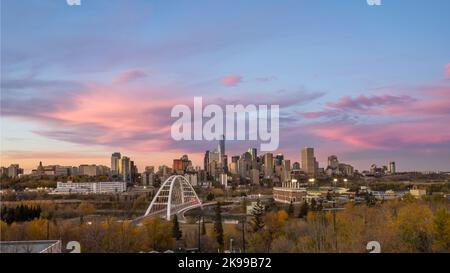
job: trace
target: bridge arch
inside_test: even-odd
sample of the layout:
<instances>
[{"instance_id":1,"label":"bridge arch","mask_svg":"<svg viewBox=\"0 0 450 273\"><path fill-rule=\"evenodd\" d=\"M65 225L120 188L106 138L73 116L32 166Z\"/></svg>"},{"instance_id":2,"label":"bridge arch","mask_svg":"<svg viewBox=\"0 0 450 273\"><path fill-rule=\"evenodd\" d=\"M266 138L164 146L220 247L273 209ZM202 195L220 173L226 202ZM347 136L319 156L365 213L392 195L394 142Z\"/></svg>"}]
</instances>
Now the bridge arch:
<instances>
[{"instance_id":1,"label":"bridge arch","mask_svg":"<svg viewBox=\"0 0 450 273\"><path fill-rule=\"evenodd\" d=\"M148 216L157 215L163 215L168 220L170 220L171 215L175 214L179 211L187 208L201 205L201 202L192 186L189 182L184 176L180 175L173 175L166 179L160 187L146 211L144 217Z\"/></svg>"}]
</instances>

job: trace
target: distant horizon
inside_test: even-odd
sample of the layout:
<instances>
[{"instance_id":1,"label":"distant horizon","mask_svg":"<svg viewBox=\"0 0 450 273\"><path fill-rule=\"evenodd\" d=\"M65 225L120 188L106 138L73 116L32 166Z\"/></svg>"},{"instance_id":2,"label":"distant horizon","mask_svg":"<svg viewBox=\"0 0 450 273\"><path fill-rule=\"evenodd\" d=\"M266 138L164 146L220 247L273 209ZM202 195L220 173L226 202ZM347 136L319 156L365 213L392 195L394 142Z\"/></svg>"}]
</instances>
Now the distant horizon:
<instances>
[{"instance_id":1,"label":"distant horizon","mask_svg":"<svg viewBox=\"0 0 450 273\"><path fill-rule=\"evenodd\" d=\"M141 172L145 166L172 165L172 160L186 153L195 165L202 166L204 152L217 146L217 141L175 141L171 136L171 108L177 104L192 105L194 97L202 97L205 104L280 105L279 149L273 154L282 153L292 162L300 162L300 151L303 146L314 147L318 163L323 167L329 155L337 155L340 162L350 164L360 171L369 169L372 162L381 166L395 160L398 171L450 171L450 16L450 1L383 1L381 6L369 6L366 0L352 1L278 1L272 0L250 1L191 1L175 3L155 1L82 1L81 6L69 6L65 0L29 1L1 0L1 165L6 167L16 162L29 173L41 161L46 165L109 164L111 154L117 150L134 160ZM249 147L261 147L257 141L227 141L226 155L242 155Z\"/></svg>"}]
</instances>

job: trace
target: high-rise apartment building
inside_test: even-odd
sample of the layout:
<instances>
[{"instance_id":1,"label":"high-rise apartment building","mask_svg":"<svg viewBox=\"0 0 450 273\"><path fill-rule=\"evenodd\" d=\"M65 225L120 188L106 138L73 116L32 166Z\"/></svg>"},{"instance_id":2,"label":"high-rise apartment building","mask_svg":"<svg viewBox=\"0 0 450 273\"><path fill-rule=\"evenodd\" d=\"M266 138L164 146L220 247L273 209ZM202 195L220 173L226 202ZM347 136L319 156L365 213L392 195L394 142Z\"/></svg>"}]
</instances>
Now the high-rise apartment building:
<instances>
[{"instance_id":1,"label":"high-rise apartment building","mask_svg":"<svg viewBox=\"0 0 450 273\"><path fill-rule=\"evenodd\" d=\"M121 154L118 152L116 152L111 155L111 174L114 175L118 175L119 173L119 168L120 170L119 163L121 158Z\"/></svg>"},{"instance_id":2,"label":"high-rise apartment building","mask_svg":"<svg viewBox=\"0 0 450 273\"><path fill-rule=\"evenodd\" d=\"M394 161L390 161L392 162L389 162L388 172L391 174L395 174L396 172L396 165Z\"/></svg>"},{"instance_id":3,"label":"high-rise apartment building","mask_svg":"<svg viewBox=\"0 0 450 273\"><path fill-rule=\"evenodd\" d=\"M119 173L122 177L124 182L130 181L131 175L131 169L130 158L125 156L124 156L120 159L119 164Z\"/></svg>"}]
</instances>

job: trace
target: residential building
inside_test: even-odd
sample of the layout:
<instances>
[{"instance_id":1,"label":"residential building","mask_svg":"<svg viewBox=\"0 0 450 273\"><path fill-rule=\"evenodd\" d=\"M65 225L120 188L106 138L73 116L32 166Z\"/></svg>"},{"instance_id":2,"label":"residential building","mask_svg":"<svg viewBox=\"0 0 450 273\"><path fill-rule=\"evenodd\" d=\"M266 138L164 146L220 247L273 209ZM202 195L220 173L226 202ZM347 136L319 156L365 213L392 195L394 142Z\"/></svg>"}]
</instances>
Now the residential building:
<instances>
[{"instance_id":1,"label":"residential building","mask_svg":"<svg viewBox=\"0 0 450 273\"><path fill-rule=\"evenodd\" d=\"M120 170L119 163L120 165L121 154L118 152L116 152L111 155L111 174L114 175L119 175L119 168Z\"/></svg>"}]
</instances>

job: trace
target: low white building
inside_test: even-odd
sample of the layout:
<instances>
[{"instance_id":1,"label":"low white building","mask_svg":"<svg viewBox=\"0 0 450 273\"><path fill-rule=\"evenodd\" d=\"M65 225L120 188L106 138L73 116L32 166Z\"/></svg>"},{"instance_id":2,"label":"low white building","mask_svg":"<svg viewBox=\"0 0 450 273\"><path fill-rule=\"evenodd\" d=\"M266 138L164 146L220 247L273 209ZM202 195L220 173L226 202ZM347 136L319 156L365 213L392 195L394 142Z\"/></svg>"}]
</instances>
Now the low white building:
<instances>
[{"instance_id":1,"label":"low white building","mask_svg":"<svg viewBox=\"0 0 450 273\"><path fill-rule=\"evenodd\" d=\"M414 188L410 190L410 194L416 198L421 198L421 197L426 195L426 191L427 190L423 189Z\"/></svg>"},{"instance_id":2,"label":"low white building","mask_svg":"<svg viewBox=\"0 0 450 273\"><path fill-rule=\"evenodd\" d=\"M57 187L53 193L55 194L82 193L117 193L126 191L126 182L79 182L73 183L75 182L57 182Z\"/></svg>"}]
</instances>

